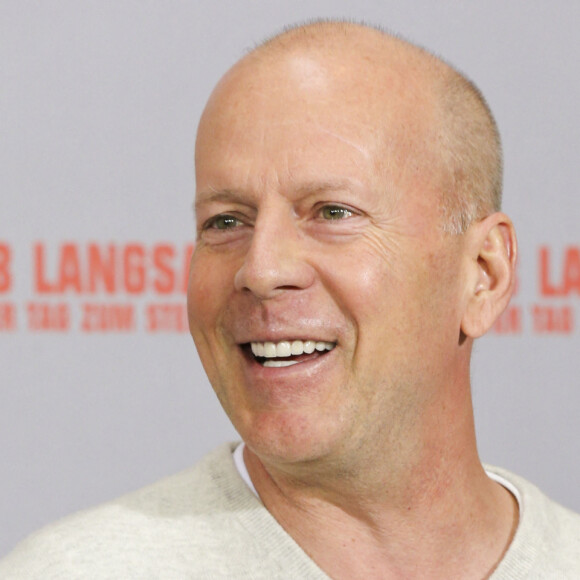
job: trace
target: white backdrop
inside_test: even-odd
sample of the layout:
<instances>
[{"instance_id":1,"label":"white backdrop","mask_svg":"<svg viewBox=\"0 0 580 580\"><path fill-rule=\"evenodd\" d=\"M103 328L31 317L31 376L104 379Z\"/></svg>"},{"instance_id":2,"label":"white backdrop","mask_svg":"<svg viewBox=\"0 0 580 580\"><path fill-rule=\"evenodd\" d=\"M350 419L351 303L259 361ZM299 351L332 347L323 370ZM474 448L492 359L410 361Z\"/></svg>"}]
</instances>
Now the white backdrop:
<instances>
[{"instance_id":1,"label":"white backdrop","mask_svg":"<svg viewBox=\"0 0 580 580\"><path fill-rule=\"evenodd\" d=\"M489 0L481 2L382 0L285 0L220 2L173 0L0 0L0 448L3 466L0 481L0 555L34 529L69 512L106 500L190 465L219 442L236 437L207 383L188 333L183 330L184 266L193 236L193 151L196 123L209 92L222 73L250 47L286 24L314 17L348 17L376 22L436 51L470 75L482 89L496 115L504 141L506 165L505 208L517 225L521 247L519 290L498 331L478 342L473 369L473 386L482 459L520 472L565 505L580 511L580 437L578 376L580 369L580 251L577 159L580 148L580 77L578 71L580 4L575 1Z\"/></svg>"}]
</instances>

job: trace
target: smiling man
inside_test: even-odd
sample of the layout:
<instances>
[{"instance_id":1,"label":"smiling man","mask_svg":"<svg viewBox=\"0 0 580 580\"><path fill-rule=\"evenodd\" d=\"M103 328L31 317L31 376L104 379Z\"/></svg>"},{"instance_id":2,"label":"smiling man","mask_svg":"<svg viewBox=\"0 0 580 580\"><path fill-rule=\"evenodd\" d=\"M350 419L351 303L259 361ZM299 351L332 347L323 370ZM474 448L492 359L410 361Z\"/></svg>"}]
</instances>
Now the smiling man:
<instances>
[{"instance_id":1,"label":"smiling man","mask_svg":"<svg viewBox=\"0 0 580 580\"><path fill-rule=\"evenodd\" d=\"M450 67L420 48L370 27L336 22L320 22L288 30L252 51L229 71L214 90L199 124L196 153L198 239L191 266L188 302L191 331L205 369L221 403L245 443L221 448L190 470L104 506L62 521L18 549L0 568L1 578L302 578L321 579L458 578L577 578L580 574L580 518L547 499L534 486L507 471L481 466L476 446L468 369L473 341L488 330L511 299L517 245L512 222L501 210L501 153L496 125L478 89Z\"/></svg>"}]
</instances>

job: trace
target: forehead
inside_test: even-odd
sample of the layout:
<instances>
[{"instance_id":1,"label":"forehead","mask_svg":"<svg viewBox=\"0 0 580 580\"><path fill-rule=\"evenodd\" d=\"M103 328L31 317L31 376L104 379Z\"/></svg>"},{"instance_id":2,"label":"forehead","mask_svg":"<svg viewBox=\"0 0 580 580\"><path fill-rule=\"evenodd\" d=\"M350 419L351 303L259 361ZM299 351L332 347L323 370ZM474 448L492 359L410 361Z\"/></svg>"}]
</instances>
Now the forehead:
<instances>
[{"instance_id":1,"label":"forehead","mask_svg":"<svg viewBox=\"0 0 580 580\"><path fill-rule=\"evenodd\" d=\"M285 175L304 182L335 181L343 177L358 179L363 175L373 179L380 175L400 184L408 177L415 179L426 175L415 170L427 142L433 115L432 100L422 81L413 69L402 64L382 62L377 56L336 50L332 52L298 50L286 53L246 58L226 74L212 95L200 122L196 147L196 171L199 189L201 182L214 181L218 173L231 175L235 167L249 179L276 180Z\"/></svg>"},{"instance_id":2,"label":"forehead","mask_svg":"<svg viewBox=\"0 0 580 580\"><path fill-rule=\"evenodd\" d=\"M197 170L196 208L207 202L221 201L257 205L266 200L271 193L280 194L292 202L327 199L346 203L366 200L371 203L379 191L383 192L385 188L381 181L380 169L376 169L376 160L368 150L349 139L310 127L289 126L290 131L277 131L275 136L254 141L245 134L240 134L240 141L233 137L227 141L222 141L222 149L217 145L213 152L204 155ZM303 140L308 143L304 146L300 145Z\"/></svg>"}]
</instances>

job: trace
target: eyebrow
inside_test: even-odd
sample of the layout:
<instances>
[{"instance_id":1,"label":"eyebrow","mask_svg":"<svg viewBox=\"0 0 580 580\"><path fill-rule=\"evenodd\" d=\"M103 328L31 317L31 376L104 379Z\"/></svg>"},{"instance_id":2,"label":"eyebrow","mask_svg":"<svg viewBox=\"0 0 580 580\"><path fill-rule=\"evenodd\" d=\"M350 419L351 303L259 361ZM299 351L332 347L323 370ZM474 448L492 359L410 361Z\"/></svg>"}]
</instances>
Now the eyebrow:
<instances>
[{"instance_id":1,"label":"eyebrow","mask_svg":"<svg viewBox=\"0 0 580 580\"><path fill-rule=\"evenodd\" d=\"M247 203L247 195L244 195L241 191L231 190L233 189L215 190L211 189L208 191L197 192L194 204L194 210L205 203L216 202L226 202L224 201L232 202Z\"/></svg>"},{"instance_id":2,"label":"eyebrow","mask_svg":"<svg viewBox=\"0 0 580 580\"><path fill-rule=\"evenodd\" d=\"M343 191L353 189L354 184L352 180L346 179L339 179L335 180L306 182L300 185L292 191L300 197L327 192L328 191ZM247 203L249 195L245 192L239 190L231 189L215 190L211 189L206 191L197 192L194 208L196 208L207 203L216 202L230 202Z\"/></svg>"},{"instance_id":3,"label":"eyebrow","mask_svg":"<svg viewBox=\"0 0 580 580\"><path fill-rule=\"evenodd\" d=\"M336 179L338 180L308 182L296 188L296 192L302 195L321 193L328 191L341 191L353 189L354 181L347 179Z\"/></svg>"}]
</instances>

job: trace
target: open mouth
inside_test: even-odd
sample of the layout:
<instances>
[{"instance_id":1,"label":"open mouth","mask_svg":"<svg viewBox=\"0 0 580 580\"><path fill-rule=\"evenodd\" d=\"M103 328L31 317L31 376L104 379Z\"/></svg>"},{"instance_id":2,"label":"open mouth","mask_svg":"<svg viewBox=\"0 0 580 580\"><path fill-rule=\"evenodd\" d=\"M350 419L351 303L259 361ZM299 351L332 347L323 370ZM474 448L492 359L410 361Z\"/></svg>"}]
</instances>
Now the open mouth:
<instances>
[{"instance_id":1,"label":"open mouth","mask_svg":"<svg viewBox=\"0 0 580 580\"><path fill-rule=\"evenodd\" d=\"M334 349L337 343L311 340L286 340L278 342L252 342L244 346L249 349L254 359L264 367L285 367L300 363L325 354Z\"/></svg>"}]
</instances>

